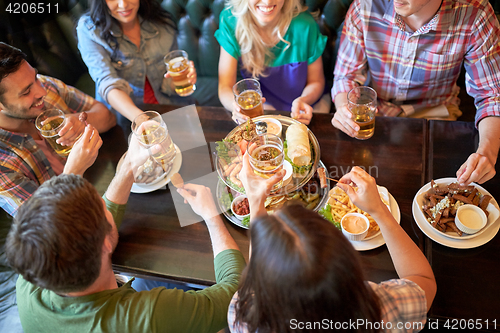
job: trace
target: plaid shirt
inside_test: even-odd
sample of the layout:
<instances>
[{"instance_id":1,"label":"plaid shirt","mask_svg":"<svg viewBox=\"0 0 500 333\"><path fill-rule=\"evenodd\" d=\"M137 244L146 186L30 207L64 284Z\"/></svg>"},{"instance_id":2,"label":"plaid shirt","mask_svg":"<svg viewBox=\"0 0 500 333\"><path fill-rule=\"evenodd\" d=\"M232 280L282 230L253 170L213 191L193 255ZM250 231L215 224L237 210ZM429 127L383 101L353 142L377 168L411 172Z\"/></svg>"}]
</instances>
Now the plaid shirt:
<instances>
[{"instance_id":1,"label":"plaid shirt","mask_svg":"<svg viewBox=\"0 0 500 333\"><path fill-rule=\"evenodd\" d=\"M459 89L456 84L463 62L467 73L466 84L468 93L474 98L477 109L476 122L487 116L500 116L500 45L498 41L500 30L498 21L488 0L443 0L441 7L435 16L425 25L414 32L406 25L394 9L393 0L354 0L347 14L336 65L332 96L342 92L347 92L357 85L369 84L377 91L379 99L379 112L388 116L397 116L402 108L405 114L409 115L422 109L439 105L460 104L457 97Z\"/></svg>"},{"instance_id":2,"label":"plaid shirt","mask_svg":"<svg viewBox=\"0 0 500 333\"><path fill-rule=\"evenodd\" d=\"M9 215L14 215L17 209L41 184L55 175L49 162L45 155L29 134L16 133L0 129L0 205ZM47 92L44 102L44 108L58 108L67 113L74 113L89 110L95 102L93 98L74 88L65 84L61 81L54 78L38 75L38 78Z\"/></svg>"},{"instance_id":3,"label":"plaid shirt","mask_svg":"<svg viewBox=\"0 0 500 333\"><path fill-rule=\"evenodd\" d=\"M427 308L427 304L424 291L415 283L406 279L394 279L377 284L369 281L368 284L372 289L378 298L381 310L381 322L385 323L380 332L411 332L423 329L426 321ZM247 333L248 331L246 324L235 323L235 307L238 300L238 292L236 292L232 299L228 309L228 323L230 331L234 333ZM363 331L363 325L359 325L358 330ZM421 325L420 329L412 329L414 328L411 328ZM329 323L330 319L324 317ZM376 323L370 323L375 327ZM352 320L356 323L356 318Z\"/></svg>"}]
</instances>

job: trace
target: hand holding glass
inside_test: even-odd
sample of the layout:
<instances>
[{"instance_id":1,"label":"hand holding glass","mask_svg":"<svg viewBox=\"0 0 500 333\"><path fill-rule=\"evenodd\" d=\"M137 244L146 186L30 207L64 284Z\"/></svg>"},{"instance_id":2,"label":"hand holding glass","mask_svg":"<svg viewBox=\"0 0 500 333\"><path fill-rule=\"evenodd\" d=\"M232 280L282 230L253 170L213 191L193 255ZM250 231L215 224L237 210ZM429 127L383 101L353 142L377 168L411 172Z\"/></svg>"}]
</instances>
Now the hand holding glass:
<instances>
[{"instance_id":1,"label":"hand holding glass","mask_svg":"<svg viewBox=\"0 0 500 333\"><path fill-rule=\"evenodd\" d=\"M171 164L175 158L176 150L169 134L167 127L160 114L155 111L146 111L135 118L132 124L132 131L143 147L147 148L149 151L151 156L162 166L163 170L167 170L169 164ZM155 147L154 153L149 149L156 145L160 145Z\"/></svg>"},{"instance_id":2,"label":"hand holding glass","mask_svg":"<svg viewBox=\"0 0 500 333\"><path fill-rule=\"evenodd\" d=\"M191 83L188 77L189 69L189 61L187 52L180 50L170 51L164 58L164 61L168 72L172 79L177 94L184 97L192 94L196 90L196 86Z\"/></svg>"},{"instance_id":3,"label":"hand holding glass","mask_svg":"<svg viewBox=\"0 0 500 333\"><path fill-rule=\"evenodd\" d=\"M233 93L235 97L236 101L238 105L241 109L241 113L251 118L263 115L262 94L260 87L260 83L254 79L245 79L236 83L233 87Z\"/></svg>"},{"instance_id":4,"label":"hand holding glass","mask_svg":"<svg viewBox=\"0 0 500 333\"><path fill-rule=\"evenodd\" d=\"M250 164L254 170L254 173L266 179L270 178L280 171L283 167L284 155L284 149L282 140L278 136L271 134L261 134L253 138L248 145L247 150L249 157ZM274 185L273 189L280 188L283 182L281 181Z\"/></svg>"},{"instance_id":5,"label":"hand holding glass","mask_svg":"<svg viewBox=\"0 0 500 333\"><path fill-rule=\"evenodd\" d=\"M36 128L40 131L41 135L46 139L57 154L63 157L67 157L72 149L72 145L70 146L65 146L60 144L56 142L60 137L59 132L64 126L66 122L66 118L65 114L62 110L56 109L49 109L39 114L35 121Z\"/></svg>"},{"instance_id":6,"label":"hand holding glass","mask_svg":"<svg viewBox=\"0 0 500 333\"><path fill-rule=\"evenodd\" d=\"M353 119L360 128L356 137L358 139L363 140L371 138L374 134L375 122L375 113L377 106L377 93L372 88L365 86L359 86L361 87L356 87L350 90L347 96L348 102L348 109L353 115Z\"/></svg>"}]
</instances>

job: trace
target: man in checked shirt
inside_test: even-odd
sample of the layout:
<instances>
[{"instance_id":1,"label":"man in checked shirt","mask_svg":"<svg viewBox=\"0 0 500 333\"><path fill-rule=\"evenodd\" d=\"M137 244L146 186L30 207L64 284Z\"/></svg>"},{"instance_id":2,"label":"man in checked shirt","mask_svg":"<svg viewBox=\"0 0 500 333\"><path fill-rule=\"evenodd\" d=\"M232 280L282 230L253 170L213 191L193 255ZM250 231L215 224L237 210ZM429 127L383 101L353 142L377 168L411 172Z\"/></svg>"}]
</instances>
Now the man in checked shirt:
<instances>
[{"instance_id":1,"label":"man in checked shirt","mask_svg":"<svg viewBox=\"0 0 500 333\"><path fill-rule=\"evenodd\" d=\"M12 219L9 215L15 215L18 207L44 182L54 176L62 173L83 175L84 171L95 162L102 141L97 132L103 132L115 125L115 117L103 104L96 101L91 97L57 79L40 75L26 60L26 55L20 50L0 42L0 204L1 208L0 213L0 332L22 332L17 311L15 292L15 283L18 276L5 264L4 244ZM63 145L75 145L67 158L59 157L47 142L41 136L34 123L36 117L47 108L58 108L69 114L67 123L60 131L59 143ZM80 122L78 113L83 111L87 113L89 126Z\"/></svg>"},{"instance_id":2,"label":"man in checked shirt","mask_svg":"<svg viewBox=\"0 0 500 333\"><path fill-rule=\"evenodd\" d=\"M479 147L457 171L458 182L466 184L473 182L483 183L495 176L495 165L500 145L500 45L498 41L500 30L498 21L488 0L355 0L347 13L338 55L332 93L337 111L332 120L332 125L354 138L359 129L347 107L347 92L358 85L368 85L376 90L378 97L378 115L435 118L455 120L460 116L457 81L463 63L467 72L466 83L468 93L474 98L477 109L475 120L480 136Z\"/></svg>"}]
</instances>

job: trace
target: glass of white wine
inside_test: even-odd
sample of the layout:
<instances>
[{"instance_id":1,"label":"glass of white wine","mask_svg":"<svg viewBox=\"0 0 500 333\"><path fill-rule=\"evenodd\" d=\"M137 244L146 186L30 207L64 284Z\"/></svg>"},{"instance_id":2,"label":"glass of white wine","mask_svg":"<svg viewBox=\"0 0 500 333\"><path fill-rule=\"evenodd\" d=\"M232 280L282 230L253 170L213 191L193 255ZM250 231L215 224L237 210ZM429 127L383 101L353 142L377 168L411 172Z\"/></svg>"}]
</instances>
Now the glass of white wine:
<instances>
[{"instance_id":1,"label":"glass of white wine","mask_svg":"<svg viewBox=\"0 0 500 333\"><path fill-rule=\"evenodd\" d=\"M360 86L354 88L349 91L347 96L348 100L348 108L353 115L353 119L360 127L356 139L365 140L370 138L373 136L375 127L375 114L377 106L377 94L375 90L366 86Z\"/></svg>"},{"instance_id":2,"label":"glass of white wine","mask_svg":"<svg viewBox=\"0 0 500 333\"><path fill-rule=\"evenodd\" d=\"M167 127L160 114L155 111L145 111L134 119L131 126L132 131L143 147L147 148L151 155L157 163L161 165L164 171L168 170L176 155L176 150L169 133ZM160 149L155 148L153 154L150 148L156 145L159 145Z\"/></svg>"}]
</instances>

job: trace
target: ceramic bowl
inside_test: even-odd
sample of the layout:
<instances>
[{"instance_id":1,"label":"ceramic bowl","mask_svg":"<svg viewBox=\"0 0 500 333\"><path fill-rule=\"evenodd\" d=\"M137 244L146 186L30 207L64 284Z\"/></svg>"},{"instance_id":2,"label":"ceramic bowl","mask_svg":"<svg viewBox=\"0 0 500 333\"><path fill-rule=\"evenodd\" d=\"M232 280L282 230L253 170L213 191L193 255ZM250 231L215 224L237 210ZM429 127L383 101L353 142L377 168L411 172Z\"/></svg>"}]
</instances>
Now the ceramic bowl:
<instances>
[{"instance_id":1,"label":"ceramic bowl","mask_svg":"<svg viewBox=\"0 0 500 333\"><path fill-rule=\"evenodd\" d=\"M245 199L247 199L247 196L245 195L240 195L233 199L231 206L231 210L234 216L241 220L250 215L251 214L241 215L237 214L234 209L235 205L239 203Z\"/></svg>"},{"instance_id":2,"label":"ceramic bowl","mask_svg":"<svg viewBox=\"0 0 500 333\"><path fill-rule=\"evenodd\" d=\"M470 204L466 204L459 207L456 213L455 218L455 223L458 229L467 234L472 234L476 233L482 229L486 225L487 221L486 215L482 209L477 206Z\"/></svg>"},{"instance_id":3,"label":"ceramic bowl","mask_svg":"<svg viewBox=\"0 0 500 333\"><path fill-rule=\"evenodd\" d=\"M367 217L365 215L357 213L349 213L345 215L344 216L341 221L341 226L343 234L350 240L353 241L359 241L363 240L366 236L368 232L369 228L369 221ZM365 227L361 230L363 231L355 232L354 232L348 228L347 223L348 219L352 219L353 218L360 218L365 223Z\"/></svg>"}]
</instances>

